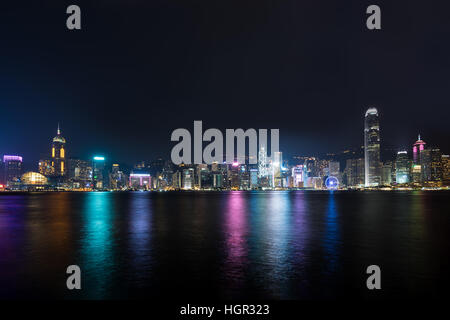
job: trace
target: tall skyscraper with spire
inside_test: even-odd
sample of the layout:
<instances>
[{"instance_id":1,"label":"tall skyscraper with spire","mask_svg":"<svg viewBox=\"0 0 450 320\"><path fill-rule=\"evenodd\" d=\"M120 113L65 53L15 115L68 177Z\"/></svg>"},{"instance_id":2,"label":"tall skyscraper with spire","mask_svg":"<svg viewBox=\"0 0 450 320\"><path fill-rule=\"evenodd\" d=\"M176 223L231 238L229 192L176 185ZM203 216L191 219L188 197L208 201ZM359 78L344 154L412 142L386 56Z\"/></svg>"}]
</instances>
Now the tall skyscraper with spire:
<instances>
[{"instance_id":1,"label":"tall skyscraper with spire","mask_svg":"<svg viewBox=\"0 0 450 320\"><path fill-rule=\"evenodd\" d=\"M421 164L420 157L421 153L425 148L426 142L421 139L421 135L419 133L418 138L418 140L414 143L413 148L413 163L417 165L419 165Z\"/></svg>"},{"instance_id":2,"label":"tall skyscraper with spire","mask_svg":"<svg viewBox=\"0 0 450 320\"><path fill-rule=\"evenodd\" d=\"M67 171L66 162L66 150L65 146L66 142L65 138L61 134L59 123L58 124L57 135L54 137L52 142L51 157L52 166L54 169L53 171L55 176L65 176Z\"/></svg>"},{"instance_id":3,"label":"tall skyscraper with spire","mask_svg":"<svg viewBox=\"0 0 450 320\"><path fill-rule=\"evenodd\" d=\"M380 185L381 181L380 166L380 134L379 119L378 112L376 108L370 108L366 111L365 116L364 136L365 144L365 186L368 187L376 186Z\"/></svg>"}]
</instances>

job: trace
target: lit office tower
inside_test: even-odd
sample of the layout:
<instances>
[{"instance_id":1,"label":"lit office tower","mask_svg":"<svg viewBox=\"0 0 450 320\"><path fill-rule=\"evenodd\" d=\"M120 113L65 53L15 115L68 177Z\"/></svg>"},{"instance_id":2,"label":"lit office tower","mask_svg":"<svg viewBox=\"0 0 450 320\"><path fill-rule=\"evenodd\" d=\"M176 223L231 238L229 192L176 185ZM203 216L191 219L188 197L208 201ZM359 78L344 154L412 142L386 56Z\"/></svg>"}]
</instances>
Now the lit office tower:
<instances>
[{"instance_id":1,"label":"lit office tower","mask_svg":"<svg viewBox=\"0 0 450 320\"><path fill-rule=\"evenodd\" d=\"M422 140L420 135L419 133L418 140L414 143L413 148L413 164L418 165L422 164L421 163L420 156L421 153L425 148L426 143Z\"/></svg>"},{"instance_id":2,"label":"lit office tower","mask_svg":"<svg viewBox=\"0 0 450 320\"><path fill-rule=\"evenodd\" d=\"M229 168L228 173L228 178L230 181L230 186L231 188L236 190L240 188L241 180L241 171L240 173L241 167L238 162L234 162Z\"/></svg>"},{"instance_id":3,"label":"lit office tower","mask_svg":"<svg viewBox=\"0 0 450 320\"><path fill-rule=\"evenodd\" d=\"M72 185L72 188L77 189L89 188L91 186L92 178L92 163L89 161L78 159L71 158L73 159L68 159L68 170L67 174ZM43 174L42 172L39 173Z\"/></svg>"},{"instance_id":4,"label":"lit office tower","mask_svg":"<svg viewBox=\"0 0 450 320\"><path fill-rule=\"evenodd\" d=\"M300 188L304 186L304 178L303 173L304 175L304 170L303 165L297 165L292 168L292 187L296 188Z\"/></svg>"},{"instance_id":5,"label":"lit office tower","mask_svg":"<svg viewBox=\"0 0 450 320\"><path fill-rule=\"evenodd\" d=\"M270 176L270 159L267 155L267 151L265 147L266 146L261 146L259 150L258 157L258 185L263 188L268 187L272 185L272 182L269 176Z\"/></svg>"},{"instance_id":6,"label":"lit office tower","mask_svg":"<svg viewBox=\"0 0 450 320\"><path fill-rule=\"evenodd\" d=\"M431 149L425 149L421 151L419 155L420 159L420 176L413 182L420 182L431 181ZM415 165L414 164L413 169L417 166Z\"/></svg>"},{"instance_id":7,"label":"lit office tower","mask_svg":"<svg viewBox=\"0 0 450 320\"><path fill-rule=\"evenodd\" d=\"M347 179L347 186L352 187L364 185L364 159L360 158L362 159L349 159L346 161L345 172Z\"/></svg>"},{"instance_id":8,"label":"lit office tower","mask_svg":"<svg viewBox=\"0 0 450 320\"><path fill-rule=\"evenodd\" d=\"M181 189L182 187L182 172L180 171L175 171L172 176L172 187L175 189Z\"/></svg>"},{"instance_id":9,"label":"lit office tower","mask_svg":"<svg viewBox=\"0 0 450 320\"><path fill-rule=\"evenodd\" d=\"M392 162L388 161L381 166L381 184L385 186L391 185L392 183Z\"/></svg>"},{"instance_id":10,"label":"lit office tower","mask_svg":"<svg viewBox=\"0 0 450 320\"><path fill-rule=\"evenodd\" d=\"M283 187L282 176L281 167L282 169L282 152L274 152L272 167L273 173L273 186L276 187Z\"/></svg>"},{"instance_id":11,"label":"lit office tower","mask_svg":"<svg viewBox=\"0 0 450 320\"><path fill-rule=\"evenodd\" d=\"M4 168L4 182L6 186L10 188L14 186L19 180L21 176L22 168L22 158L21 156L13 155L5 155L3 156Z\"/></svg>"},{"instance_id":12,"label":"lit office tower","mask_svg":"<svg viewBox=\"0 0 450 320\"><path fill-rule=\"evenodd\" d=\"M396 164L396 183L398 184L402 184L409 183L410 181L410 168L411 166L410 161L408 158L407 151L400 151L397 153Z\"/></svg>"},{"instance_id":13,"label":"lit office tower","mask_svg":"<svg viewBox=\"0 0 450 320\"><path fill-rule=\"evenodd\" d=\"M107 186L107 178L108 176L106 171L105 158L102 156L95 156L93 159L92 169L93 167L92 178L93 188L96 190L100 190L106 188Z\"/></svg>"},{"instance_id":14,"label":"lit office tower","mask_svg":"<svg viewBox=\"0 0 450 320\"><path fill-rule=\"evenodd\" d=\"M360 186L364 185L364 178L365 180L364 171L364 161L363 157L358 159L348 159L346 162L346 168L347 182L347 186Z\"/></svg>"},{"instance_id":15,"label":"lit office tower","mask_svg":"<svg viewBox=\"0 0 450 320\"><path fill-rule=\"evenodd\" d=\"M54 162L50 159L41 159L40 161L39 159L38 167L39 173L47 177L52 176L54 176L54 169L55 169L52 163L54 164Z\"/></svg>"},{"instance_id":16,"label":"lit office tower","mask_svg":"<svg viewBox=\"0 0 450 320\"><path fill-rule=\"evenodd\" d=\"M145 173L141 171L137 172L134 172L130 173L129 178L129 187L133 189L140 190L150 190L151 188L151 176L149 173Z\"/></svg>"},{"instance_id":17,"label":"lit office tower","mask_svg":"<svg viewBox=\"0 0 450 320\"><path fill-rule=\"evenodd\" d=\"M337 161L330 161L328 165L328 172L329 176L332 176L338 178L340 181L340 163Z\"/></svg>"},{"instance_id":18,"label":"lit office tower","mask_svg":"<svg viewBox=\"0 0 450 320\"><path fill-rule=\"evenodd\" d=\"M257 189L259 185L258 184L258 169L253 167L251 167L250 169L249 167L250 187L252 189Z\"/></svg>"},{"instance_id":19,"label":"lit office tower","mask_svg":"<svg viewBox=\"0 0 450 320\"><path fill-rule=\"evenodd\" d=\"M261 146L258 157L258 168L259 178L266 178L268 175L268 166L267 151L266 151L264 146Z\"/></svg>"},{"instance_id":20,"label":"lit office tower","mask_svg":"<svg viewBox=\"0 0 450 320\"><path fill-rule=\"evenodd\" d=\"M365 142L365 187L377 186L381 183L380 170L380 132L379 123L378 112L376 108L370 108L366 111L365 118L365 126L364 130Z\"/></svg>"},{"instance_id":21,"label":"lit office tower","mask_svg":"<svg viewBox=\"0 0 450 320\"><path fill-rule=\"evenodd\" d=\"M194 188L195 178L194 168L187 168L183 170L183 175L182 179L183 185L183 189L188 190L192 189Z\"/></svg>"},{"instance_id":22,"label":"lit office tower","mask_svg":"<svg viewBox=\"0 0 450 320\"><path fill-rule=\"evenodd\" d=\"M61 136L60 128L58 123L57 135L53 138L51 154L51 164L53 175L58 176L63 176L67 173L66 162L66 151L65 146L66 142L65 138Z\"/></svg>"},{"instance_id":23,"label":"lit office tower","mask_svg":"<svg viewBox=\"0 0 450 320\"><path fill-rule=\"evenodd\" d=\"M441 182L443 177L442 166L442 161L441 152L439 148L429 148L420 152L420 156L422 172L422 176L423 182L431 182L436 183Z\"/></svg>"},{"instance_id":24,"label":"lit office tower","mask_svg":"<svg viewBox=\"0 0 450 320\"><path fill-rule=\"evenodd\" d=\"M111 171L109 175L109 179L110 189L119 190L125 188L127 184L126 177L124 173L120 169L120 168L119 164L115 163L116 164L112 164L112 166Z\"/></svg>"},{"instance_id":25,"label":"lit office tower","mask_svg":"<svg viewBox=\"0 0 450 320\"><path fill-rule=\"evenodd\" d=\"M450 155L443 155L441 156L442 168L442 173L443 183L446 185L450 185Z\"/></svg>"}]
</instances>

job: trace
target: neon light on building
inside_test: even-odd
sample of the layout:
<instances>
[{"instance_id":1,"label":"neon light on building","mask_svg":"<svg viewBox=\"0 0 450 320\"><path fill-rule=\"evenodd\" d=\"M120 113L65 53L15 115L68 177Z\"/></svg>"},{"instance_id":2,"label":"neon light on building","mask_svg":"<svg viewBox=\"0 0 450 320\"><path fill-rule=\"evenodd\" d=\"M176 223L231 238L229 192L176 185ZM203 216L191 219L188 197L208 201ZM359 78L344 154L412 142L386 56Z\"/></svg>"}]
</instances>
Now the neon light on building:
<instances>
[{"instance_id":1,"label":"neon light on building","mask_svg":"<svg viewBox=\"0 0 450 320\"><path fill-rule=\"evenodd\" d=\"M419 164L420 162L420 152L424 150L425 148L426 142L422 140L420 134L418 136L418 140L414 143L413 148L413 163L415 164Z\"/></svg>"},{"instance_id":2,"label":"neon light on building","mask_svg":"<svg viewBox=\"0 0 450 320\"><path fill-rule=\"evenodd\" d=\"M139 188L150 189L151 185L151 175L149 174L140 173L140 174L135 173L131 173L129 177L129 186L133 188Z\"/></svg>"},{"instance_id":3,"label":"neon light on building","mask_svg":"<svg viewBox=\"0 0 450 320\"><path fill-rule=\"evenodd\" d=\"M4 155L3 158L3 162L12 161L17 161L22 162L22 160L23 160L21 156L13 155Z\"/></svg>"}]
</instances>

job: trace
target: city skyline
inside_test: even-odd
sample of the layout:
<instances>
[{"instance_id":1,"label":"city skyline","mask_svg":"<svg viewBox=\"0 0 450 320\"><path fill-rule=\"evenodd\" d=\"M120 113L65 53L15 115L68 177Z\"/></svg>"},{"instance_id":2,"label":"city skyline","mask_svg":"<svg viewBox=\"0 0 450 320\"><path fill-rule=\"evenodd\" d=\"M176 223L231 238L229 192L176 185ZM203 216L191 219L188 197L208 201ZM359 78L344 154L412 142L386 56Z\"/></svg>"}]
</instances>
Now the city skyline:
<instances>
[{"instance_id":1,"label":"city skyline","mask_svg":"<svg viewBox=\"0 0 450 320\"><path fill-rule=\"evenodd\" d=\"M104 150L99 152L73 152L73 149L70 150L70 156L79 159L86 159L91 157L96 154L108 155L108 158L123 165L133 167L138 161L152 161L158 159L170 159L170 147L174 147L175 143L170 141L170 135L169 135L167 151L165 154L155 154L147 158L145 157L137 157L133 159L124 160L124 156L113 157L110 155L114 152L107 151L105 147L99 147L98 150ZM299 151L292 151L289 153L282 148L285 155L287 154L286 158L305 157L326 157L344 152L352 151L356 151L361 148L364 148L366 138L364 135L360 145L347 145L340 149L336 149L332 148L327 150L325 149L321 152L313 152L311 153ZM23 158L23 162L28 165L37 162L46 156L47 152L39 152L38 156L35 154L30 156L28 152L19 149L16 147L11 150L19 150L16 152L6 151L0 149L0 155L6 155L19 156ZM399 145L395 145L383 139L379 153L381 153L387 149L400 151L408 149L409 151L409 146L414 143L415 138L411 138L412 137L418 137L418 141L423 134L417 132L416 135L412 135L409 140L409 143ZM60 122L57 122L56 127L57 136L61 135ZM378 115L378 109L374 107L370 107L365 113L367 117L368 110L376 110ZM280 132L280 145L283 146L283 136ZM71 136L71 143L77 138ZM207 142L203 142L203 146L207 146ZM435 142L432 146L438 146ZM28 154L28 158L23 156ZM245 130L248 128L239 128ZM380 154L378 157L383 158ZM42 144L42 141L37 144Z\"/></svg>"},{"instance_id":2,"label":"city skyline","mask_svg":"<svg viewBox=\"0 0 450 320\"><path fill-rule=\"evenodd\" d=\"M389 157L382 157L383 143L378 109L372 106L366 110L364 118L364 146L357 150L347 150L338 154L328 153L326 157L296 156L287 160L279 149L278 130L271 142L270 153L267 144L266 132L259 139L254 129L245 132L239 128L239 134L233 137L234 130L227 132L227 158L218 161L223 150L223 143L215 150L216 155L205 164L197 154L197 163L192 163L190 156L184 158L186 150L182 151L184 159L177 162L160 157L156 160L135 162L132 168L128 168L102 154L93 155L88 159L72 158L58 122L56 135L51 141L50 152L38 161L38 170L23 170L23 157L19 155L3 155L2 174L0 181L0 189L17 190L78 190L82 191L99 190L234 190L296 189L300 188L325 189L397 187L421 188L425 187L438 188L450 186L450 158L436 145L428 146L419 133L418 139L412 146L412 152L397 148ZM201 122L196 123L193 149L197 148L202 149L202 141L212 141L203 137ZM228 142L238 140L237 150L228 154ZM188 147L192 149L190 134L187 129L180 129L188 140ZM218 136L222 134L216 129L212 129ZM250 153L245 154L247 147Z\"/></svg>"}]
</instances>

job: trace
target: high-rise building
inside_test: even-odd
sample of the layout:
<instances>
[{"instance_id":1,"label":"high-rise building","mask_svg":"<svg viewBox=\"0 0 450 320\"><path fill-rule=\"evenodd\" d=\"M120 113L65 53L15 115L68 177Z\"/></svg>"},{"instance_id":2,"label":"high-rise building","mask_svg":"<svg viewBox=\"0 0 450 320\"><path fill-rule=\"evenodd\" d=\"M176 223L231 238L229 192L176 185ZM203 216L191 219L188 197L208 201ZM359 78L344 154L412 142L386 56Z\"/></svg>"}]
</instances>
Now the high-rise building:
<instances>
[{"instance_id":1,"label":"high-rise building","mask_svg":"<svg viewBox=\"0 0 450 320\"><path fill-rule=\"evenodd\" d=\"M282 152L274 152L274 155L272 165L272 170L273 184L272 182L273 187L283 187L282 176L282 166L283 162L282 157Z\"/></svg>"},{"instance_id":2,"label":"high-rise building","mask_svg":"<svg viewBox=\"0 0 450 320\"><path fill-rule=\"evenodd\" d=\"M422 173L422 182L427 183L427 184L431 183L435 185L442 182L443 178L442 165L442 161L441 152L439 148L428 148L420 151L420 157Z\"/></svg>"},{"instance_id":3,"label":"high-rise building","mask_svg":"<svg viewBox=\"0 0 450 320\"><path fill-rule=\"evenodd\" d=\"M420 156L422 151L425 150L425 146L426 144L421 138L420 133L418 136L418 140L414 143L413 148L413 164L418 165L422 164L421 163L421 161Z\"/></svg>"},{"instance_id":4,"label":"high-rise building","mask_svg":"<svg viewBox=\"0 0 450 320\"><path fill-rule=\"evenodd\" d=\"M40 159L38 165L39 173L47 177L54 176L55 171L54 162L50 159Z\"/></svg>"},{"instance_id":5,"label":"high-rise building","mask_svg":"<svg viewBox=\"0 0 450 320\"><path fill-rule=\"evenodd\" d=\"M223 175L224 174L215 172L214 174L213 172L213 188L220 189L224 187L223 181L224 183Z\"/></svg>"},{"instance_id":6,"label":"high-rise building","mask_svg":"<svg viewBox=\"0 0 450 320\"><path fill-rule=\"evenodd\" d=\"M407 154L407 151L400 151L397 153L396 164L396 183L398 184L402 184L409 183L410 181L410 172L411 164Z\"/></svg>"},{"instance_id":7,"label":"high-rise building","mask_svg":"<svg viewBox=\"0 0 450 320\"><path fill-rule=\"evenodd\" d=\"M426 144L421 138L419 133L418 139L413 145L413 158L411 168L411 175L410 173L411 182L417 185L422 184L429 172L428 166L430 154L429 150L425 149ZM427 173L423 171L428 171Z\"/></svg>"},{"instance_id":8,"label":"high-rise building","mask_svg":"<svg viewBox=\"0 0 450 320\"><path fill-rule=\"evenodd\" d=\"M133 189L140 190L150 190L151 188L151 175L147 172L143 172L143 171L138 169L138 170L132 172L129 176L129 187Z\"/></svg>"},{"instance_id":9,"label":"high-rise building","mask_svg":"<svg viewBox=\"0 0 450 320\"><path fill-rule=\"evenodd\" d=\"M240 179L240 186L239 186L241 190L246 190L250 189L250 173L246 165L245 164L241 164L239 169Z\"/></svg>"},{"instance_id":10,"label":"high-rise building","mask_svg":"<svg viewBox=\"0 0 450 320\"><path fill-rule=\"evenodd\" d=\"M338 177L340 173L340 163L337 161L330 161L328 165L329 172L329 176L331 176Z\"/></svg>"},{"instance_id":11,"label":"high-rise building","mask_svg":"<svg viewBox=\"0 0 450 320\"><path fill-rule=\"evenodd\" d=\"M346 185L350 187L359 187L364 185L365 179L364 171L365 167L364 158L359 158L361 159L348 159L346 162L346 167L345 171L346 177Z\"/></svg>"},{"instance_id":12,"label":"high-rise building","mask_svg":"<svg viewBox=\"0 0 450 320\"><path fill-rule=\"evenodd\" d=\"M53 168L51 171L53 176L65 176L67 171L66 158L66 146L65 148L66 141L64 137L62 137L59 125L58 123L57 135L53 138L52 142L51 157L51 167Z\"/></svg>"},{"instance_id":13,"label":"high-rise building","mask_svg":"<svg viewBox=\"0 0 450 320\"><path fill-rule=\"evenodd\" d=\"M380 171L380 134L379 119L378 112L376 108L370 108L366 111L365 118L364 134L365 138L365 186L367 187L376 186L380 185L381 180Z\"/></svg>"},{"instance_id":14,"label":"high-rise building","mask_svg":"<svg viewBox=\"0 0 450 320\"><path fill-rule=\"evenodd\" d=\"M112 169L110 174L109 177L110 188L114 190L119 190L124 189L127 185L127 180L126 176L123 171L120 170L120 168L119 164L115 163L116 164L112 164Z\"/></svg>"},{"instance_id":15,"label":"high-rise building","mask_svg":"<svg viewBox=\"0 0 450 320\"><path fill-rule=\"evenodd\" d=\"M450 155L443 155L441 156L442 168L442 175L443 183L448 186L449 184L450 186Z\"/></svg>"},{"instance_id":16,"label":"high-rise building","mask_svg":"<svg viewBox=\"0 0 450 320\"><path fill-rule=\"evenodd\" d=\"M207 164L198 164L197 167L197 172L198 184L199 188L204 189L208 189L212 187L213 183L213 179L210 171Z\"/></svg>"},{"instance_id":17,"label":"high-rise building","mask_svg":"<svg viewBox=\"0 0 450 320\"><path fill-rule=\"evenodd\" d=\"M241 175L240 168L241 168L238 162L234 162L230 167L229 165L228 176L228 177L230 181L230 187L233 189L239 189L241 184Z\"/></svg>"},{"instance_id":18,"label":"high-rise building","mask_svg":"<svg viewBox=\"0 0 450 320\"><path fill-rule=\"evenodd\" d=\"M3 158L4 178L4 182L8 188L13 188L17 186L20 180L22 173L22 162L23 160L21 156L15 155L4 155Z\"/></svg>"},{"instance_id":19,"label":"high-rise building","mask_svg":"<svg viewBox=\"0 0 450 320\"><path fill-rule=\"evenodd\" d=\"M431 181L431 149L424 149L419 152L420 163L417 165L418 164L413 164L414 168L419 165L420 165L420 176L418 177L414 176L413 178L413 182L420 183L426 182L427 181Z\"/></svg>"},{"instance_id":20,"label":"high-rise building","mask_svg":"<svg viewBox=\"0 0 450 320\"><path fill-rule=\"evenodd\" d=\"M292 168L292 187L296 188L300 188L304 186L304 174L303 165L297 165Z\"/></svg>"},{"instance_id":21,"label":"high-rise building","mask_svg":"<svg viewBox=\"0 0 450 320\"><path fill-rule=\"evenodd\" d=\"M183 189L188 190L193 189L194 187L195 181L195 177L194 168L186 168L184 169L183 170Z\"/></svg>"},{"instance_id":22,"label":"high-rise building","mask_svg":"<svg viewBox=\"0 0 450 320\"><path fill-rule=\"evenodd\" d=\"M172 176L172 187L175 189L181 189L183 187L182 182L182 172L180 171L175 171Z\"/></svg>"},{"instance_id":23,"label":"high-rise building","mask_svg":"<svg viewBox=\"0 0 450 320\"><path fill-rule=\"evenodd\" d=\"M107 188L108 182L107 180L108 176L106 168L105 159L105 157L101 156L95 156L93 159L92 166L93 170L92 177L92 183L93 189L98 190L104 189Z\"/></svg>"},{"instance_id":24,"label":"high-rise building","mask_svg":"<svg viewBox=\"0 0 450 320\"><path fill-rule=\"evenodd\" d=\"M261 146L258 157L258 166L259 178L267 178L269 174L268 170L268 166L267 151L264 146Z\"/></svg>"},{"instance_id":25,"label":"high-rise building","mask_svg":"<svg viewBox=\"0 0 450 320\"><path fill-rule=\"evenodd\" d=\"M92 180L93 169L92 162L84 160L71 158L73 159L68 159L68 174L67 172L68 177L73 189L80 189L91 188ZM42 172L39 173L43 174Z\"/></svg>"},{"instance_id":26,"label":"high-rise building","mask_svg":"<svg viewBox=\"0 0 450 320\"><path fill-rule=\"evenodd\" d=\"M250 167L249 170L250 184L250 188L253 189L257 189L259 185L258 184L258 169L253 167Z\"/></svg>"},{"instance_id":27,"label":"high-rise building","mask_svg":"<svg viewBox=\"0 0 450 320\"><path fill-rule=\"evenodd\" d=\"M393 167L392 162L388 161L389 162L384 163L381 168L381 184L385 186L388 186L392 184L392 171Z\"/></svg>"}]
</instances>

